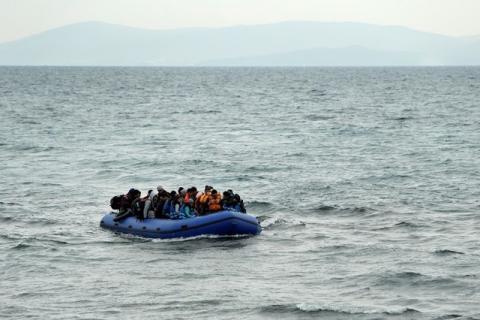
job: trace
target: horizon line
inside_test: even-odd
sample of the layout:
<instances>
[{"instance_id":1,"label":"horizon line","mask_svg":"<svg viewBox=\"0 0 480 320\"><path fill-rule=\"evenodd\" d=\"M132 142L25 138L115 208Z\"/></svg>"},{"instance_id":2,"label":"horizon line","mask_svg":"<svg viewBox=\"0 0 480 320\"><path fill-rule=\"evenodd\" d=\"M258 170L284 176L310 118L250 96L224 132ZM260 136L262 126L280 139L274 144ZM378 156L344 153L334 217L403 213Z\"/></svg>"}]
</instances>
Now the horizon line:
<instances>
[{"instance_id":1,"label":"horizon line","mask_svg":"<svg viewBox=\"0 0 480 320\"><path fill-rule=\"evenodd\" d=\"M303 66L297 65L247 65L243 66L235 65L210 65L212 66L204 65L150 65L152 66L144 65L4 65L0 64L0 68L206 68L272 68L345 68L473 68L479 68L480 64L464 65L307 65Z\"/></svg>"}]
</instances>

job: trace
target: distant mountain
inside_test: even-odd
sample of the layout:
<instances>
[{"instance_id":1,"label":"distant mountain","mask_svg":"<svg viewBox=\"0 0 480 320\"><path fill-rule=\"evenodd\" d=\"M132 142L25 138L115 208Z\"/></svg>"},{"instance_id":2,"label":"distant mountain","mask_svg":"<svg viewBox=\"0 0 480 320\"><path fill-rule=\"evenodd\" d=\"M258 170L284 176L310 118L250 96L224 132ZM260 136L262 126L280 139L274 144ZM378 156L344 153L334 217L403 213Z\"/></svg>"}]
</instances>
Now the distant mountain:
<instances>
[{"instance_id":1,"label":"distant mountain","mask_svg":"<svg viewBox=\"0 0 480 320\"><path fill-rule=\"evenodd\" d=\"M452 37L416 31L408 28L391 26L382 26L359 23L288 22L272 24L218 28L195 28L168 30L149 30L97 22L87 22L61 27L15 41L0 44L0 65L63 65L82 66L86 65L147 66L242 65L260 66L264 65L293 66L306 65L310 66L393 65L480 65L480 37Z\"/></svg>"}]
</instances>

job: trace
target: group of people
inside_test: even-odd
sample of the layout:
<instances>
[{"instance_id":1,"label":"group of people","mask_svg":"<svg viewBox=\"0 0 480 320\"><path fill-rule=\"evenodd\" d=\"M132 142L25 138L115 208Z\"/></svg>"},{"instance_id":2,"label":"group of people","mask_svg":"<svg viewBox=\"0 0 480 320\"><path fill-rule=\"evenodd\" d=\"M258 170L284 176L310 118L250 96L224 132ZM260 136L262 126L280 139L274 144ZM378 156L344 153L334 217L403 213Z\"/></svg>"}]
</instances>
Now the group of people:
<instances>
[{"instance_id":1,"label":"group of people","mask_svg":"<svg viewBox=\"0 0 480 320\"><path fill-rule=\"evenodd\" d=\"M113 197L109 202L113 210L119 210L115 220L118 221L130 216L134 216L140 219L150 219L154 218L163 219L181 219L204 215L217 212L223 210L234 210L240 212L246 213L245 207L242 199L230 189L221 194L211 186L206 185L203 192L199 192L195 186L187 189L181 187L176 191L167 191L162 186L158 186L155 190L149 190L146 196L142 197L139 190L132 188L125 194Z\"/></svg>"}]
</instances>

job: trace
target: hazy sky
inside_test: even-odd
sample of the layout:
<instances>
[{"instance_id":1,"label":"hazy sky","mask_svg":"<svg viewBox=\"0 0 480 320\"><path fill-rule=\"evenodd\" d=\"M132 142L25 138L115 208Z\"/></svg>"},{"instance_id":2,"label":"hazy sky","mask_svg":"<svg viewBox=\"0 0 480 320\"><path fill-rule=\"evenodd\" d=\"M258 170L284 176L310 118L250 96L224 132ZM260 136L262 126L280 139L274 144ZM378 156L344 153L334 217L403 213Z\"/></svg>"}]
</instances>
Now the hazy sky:
<instances>
[{"instance_id":1,"label":"hazy sky","mask_svg":"<svg viewBox=\"0 0 480 320\"><path fill-rule=\"evenodd\" d=\"M155 29L201 26L211 27L244 24L256 24L290 20L341 21L353 21L387 25L403 25L419 30L451 35L480 35L480 0L0 0L0 43L67 24L94 20Z\"/></svg>"}]
</instances>

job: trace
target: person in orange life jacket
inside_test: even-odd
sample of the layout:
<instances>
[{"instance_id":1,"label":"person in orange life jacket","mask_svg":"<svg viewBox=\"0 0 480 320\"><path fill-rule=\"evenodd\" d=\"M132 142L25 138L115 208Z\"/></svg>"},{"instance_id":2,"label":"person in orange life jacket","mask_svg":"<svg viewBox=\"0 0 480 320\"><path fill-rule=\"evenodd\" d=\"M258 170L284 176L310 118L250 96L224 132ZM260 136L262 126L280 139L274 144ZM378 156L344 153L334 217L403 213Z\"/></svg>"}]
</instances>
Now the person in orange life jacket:
<instances>
[{"instance_id":1,"label":"person in orange life jacket","mask_svg":"<svg viewBox=\"0 0 480 320\"><path fill-rule=\"evenodd\" d=\"M207 209L208 209L208 198L210 194L213 187L206 185L203 193L197 193L196 197L195 206L195 210L198 214L199 215L203 215L205 214Z\"/></svg>"},{"instance_id":2,"label":"person in orange life jacket","mask_svg":"<svg viewBox=\"0 0 480 320\"><path fill-rule=\"evenodd\" d=\"M217 192L217 190L213 189L208 197L208 211L211 212L216 212L221 211L222 208L221 203L222 198L220 193Z\"/></svg>"}]
</instances>

